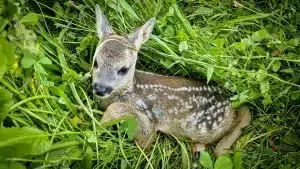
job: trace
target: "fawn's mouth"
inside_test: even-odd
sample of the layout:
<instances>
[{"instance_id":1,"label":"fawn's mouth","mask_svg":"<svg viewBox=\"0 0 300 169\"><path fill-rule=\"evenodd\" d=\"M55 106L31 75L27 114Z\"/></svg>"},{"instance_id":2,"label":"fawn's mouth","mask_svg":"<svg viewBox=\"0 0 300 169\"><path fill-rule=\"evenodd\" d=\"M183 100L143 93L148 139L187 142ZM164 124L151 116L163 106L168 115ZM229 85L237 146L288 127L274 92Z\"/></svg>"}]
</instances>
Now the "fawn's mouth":
<instances>
[{"instance_id":1,"label":"fawn's mouth","mask_svg":"<svg viewBox=\"0 0 300 169\"><path fill-rule=\"evenodd\" d=\"M94 90L93 91L94 95L99 98L106 98L110 96L114 91L114 90L109 93L105 94L101 94L98 92Z\"/></svg>"},{"instance_id":2,"label":"fawn's mouth","mask_svg":"<svg viewBox=\"0 0 300 169\"><path fill-rule=\"evenodd\" d=\"M129 82L125 84L118 88L113 89L112 87L109 92L104 92L100 93L95 90L95 89L94 87L93 92L97 98L99 98L103 99L107 98L111 96L122 96L129 92L131 92L133 89L132 82Z\"/></svg>"}]
</instances>

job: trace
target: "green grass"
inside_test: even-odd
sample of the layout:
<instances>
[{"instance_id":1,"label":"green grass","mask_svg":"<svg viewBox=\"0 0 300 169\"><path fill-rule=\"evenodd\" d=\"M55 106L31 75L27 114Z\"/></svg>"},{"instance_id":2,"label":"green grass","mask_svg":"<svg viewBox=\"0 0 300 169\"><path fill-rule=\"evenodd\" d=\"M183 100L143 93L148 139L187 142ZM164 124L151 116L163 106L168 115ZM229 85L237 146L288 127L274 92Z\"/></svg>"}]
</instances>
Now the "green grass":
<instances>
[{"instance_id":1,"label":"green grass","mask_svg":"<svg viewBox=\"0 0 300 169\"><path fill-rule=\"evenodd\" d=\"M94 4L98 3L115 30L121 34L129 33L155 15L157 20L151 39L142 46L137 65L138 69L166 75L175 75L196 79L205 83L215 83L228 91L228 95L236 107L245 104L250 107L253 118L251 125L244 130L243 135L232 148L232 152L228 155L237 169L242 158L243 168L263 168L300 169L300 147L300 97L300 45L299 41L300 35L300 3L292 0L282 2L272 1L244 1L240 4L233 5L232 1L160 0L131 1L121 0L90 1L92 0L74 1L62 0L55 2L45 0L23 1L6 0L0 3L0 55L1 59L0 70L0 168L149 168L203 168L196 154L192 153L193 144L176 139L170 135L160 134L155 143L150 149L144 150L137 146L127 135L125 131L131 132L129 125L125 123L104 127L99 122L103 113L98 108L93 96L90 83L84 80L85 73L89 72L92 59L98 41L95 28ZM212 145L207 150L215 162Z\"/></svg>"}]
</instances>

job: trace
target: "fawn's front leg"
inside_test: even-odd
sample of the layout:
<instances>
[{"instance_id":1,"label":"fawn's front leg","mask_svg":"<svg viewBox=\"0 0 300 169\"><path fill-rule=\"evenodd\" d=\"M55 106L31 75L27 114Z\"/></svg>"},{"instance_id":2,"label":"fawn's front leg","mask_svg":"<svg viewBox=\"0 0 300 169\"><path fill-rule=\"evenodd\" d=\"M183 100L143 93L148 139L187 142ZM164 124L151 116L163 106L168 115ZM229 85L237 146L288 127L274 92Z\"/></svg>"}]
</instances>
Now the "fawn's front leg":
<instances>
[{"instance_id":1,"label":"fawn's front leg","mask_svg":"<svg viewBox=\"0 0 300 169\"><path fill-rule=\"evenodd\" d=\"M137 133L135 137L135 140L138 145L144 148L150 146L151 144L155 139L156 135L154 126L153 122L149 120L149 119L144 113L137 110L131 105L125 103L117 102L108 106L101 120L101 123L104 123L109 122L113 120L117 120L123 117L127 116L131 116L135 118L137 120L138 124L137 129L138 127Z\"/></svg>"}]
</instances>

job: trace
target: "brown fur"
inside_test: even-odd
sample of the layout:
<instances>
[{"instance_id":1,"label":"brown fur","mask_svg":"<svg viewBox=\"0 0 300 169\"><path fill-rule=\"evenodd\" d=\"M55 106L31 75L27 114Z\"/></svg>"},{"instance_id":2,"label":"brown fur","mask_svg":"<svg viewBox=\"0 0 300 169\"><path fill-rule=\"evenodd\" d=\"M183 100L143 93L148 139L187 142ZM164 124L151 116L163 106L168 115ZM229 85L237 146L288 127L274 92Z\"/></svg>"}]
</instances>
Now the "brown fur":
<instances>
[{"instance_id":1,"label":"brown fur","mask_svg":"<svg viewBox=\"0 0 300 169\"><path fill-rule=\"evenodd\" d=\"M141 71L135 70L135 66L137 58L137 53L143 41L146 41L150 36L155 20L151 19L139 29L127 36L120 36L115 34L103 14L101 14L99 7L96 7L97 15L97 27L99 38L103 40L98 46L95 55L95 59L99 66L94 69L93 83L108 86L114 89L112 92L102 97L97 97L99 104L105 111L101 121L102 123L121 118L126 115L132 115L138 120L138 133L135 139L138 144L143 147L149 146L154 141L156 131L163 132L181 138L188 138L198 143L207 144L219 141L215 150L215 154L219 155L231 147L241 134L241 129L249 124L251 118L248 108L242 108L239 112L232 109L229 98L224 96L219 88L211 85L207 85L195 80L189 80L184 78L163 76ZM123 67L129 67L127 74L119 75L117 72Z\"/></svg>"}]
</instances>

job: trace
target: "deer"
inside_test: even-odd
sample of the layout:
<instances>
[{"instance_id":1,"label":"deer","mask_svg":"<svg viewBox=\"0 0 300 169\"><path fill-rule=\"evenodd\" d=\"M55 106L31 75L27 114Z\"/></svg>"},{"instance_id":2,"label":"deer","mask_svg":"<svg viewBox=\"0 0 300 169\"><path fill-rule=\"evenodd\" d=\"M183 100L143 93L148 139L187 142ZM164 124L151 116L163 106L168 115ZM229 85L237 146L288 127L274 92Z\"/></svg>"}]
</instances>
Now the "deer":
<instances>
[{"instance_id":1,"label":"deer","mask_svg":"<svg viewBox=\"0 0 300 169\"><path fill-rule=\"evenodd\" d=\"M97 102L104 111L101 121L102 124L128 116L135 118L137 122L137 133L134 138L136 143L141 147L146 148L151 146L157 136L157 132L169 134L178 138L183 138L192 140L195 144L198 152L205 150L205 145L216 143L214 152L217 157L228 151L242 133L242 129L250 124L251 118L251 114L248 107L244 106L237 109L233 108L230 100L219 87L191 79L175 76L166 76L144 71L136 70L136 65L138 54L142 44L149 39L157 19L152 18L143 25L131 33L126 35L116 34L97 3L95 7L96 17L96 27L99 40L100 39L94 54L94 62L92 68L92 86L94 95L96 96Z\"/></svg>"}]
</instances>

